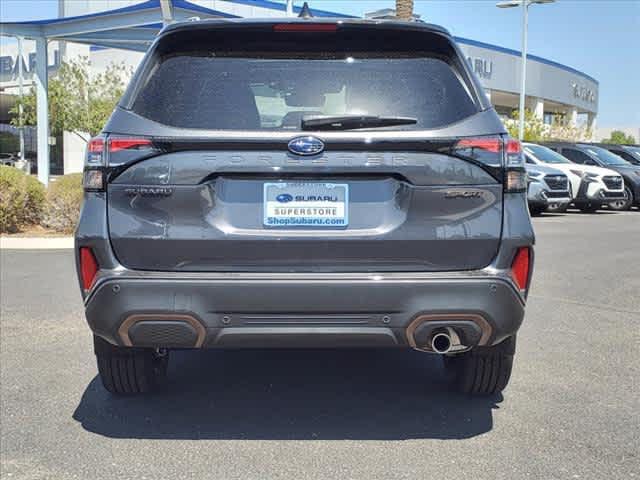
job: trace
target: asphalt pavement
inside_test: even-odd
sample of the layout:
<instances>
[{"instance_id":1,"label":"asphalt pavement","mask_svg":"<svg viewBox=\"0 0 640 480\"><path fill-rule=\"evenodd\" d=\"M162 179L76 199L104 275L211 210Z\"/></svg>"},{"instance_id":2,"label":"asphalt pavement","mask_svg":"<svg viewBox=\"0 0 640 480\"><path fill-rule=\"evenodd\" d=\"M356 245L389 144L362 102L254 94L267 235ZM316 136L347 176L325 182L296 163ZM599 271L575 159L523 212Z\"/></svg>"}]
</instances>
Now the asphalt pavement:
<instances>
[{"instance_id":1,"label":"asphalt pavement","mask_svg":"<svg viewBox=\"0 0 640 480\"><path fill-rule=\"evenodd\" d=\"M640 211L624 213L549 215L534 220L537 236L536 269L525 322L520 332L512 381L502 397L472 398L453 393L438 357L409 351L223 351L178 352L173 355L166 389L149 397L113 398L102 388L96 373L90 333L85 323L70 250L30 251L3 250L0 254L0 476L4 479L301 479L640 479Z\"/></svg>"}]
</instances>

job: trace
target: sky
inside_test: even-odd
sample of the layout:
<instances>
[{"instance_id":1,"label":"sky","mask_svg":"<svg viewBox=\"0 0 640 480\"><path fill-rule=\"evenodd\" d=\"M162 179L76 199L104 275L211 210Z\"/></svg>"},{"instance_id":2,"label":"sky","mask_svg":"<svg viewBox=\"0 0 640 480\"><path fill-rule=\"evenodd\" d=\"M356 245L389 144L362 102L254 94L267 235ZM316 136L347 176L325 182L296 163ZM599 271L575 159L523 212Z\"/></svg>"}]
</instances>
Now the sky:
<instances>
[{"instance_id":1,"label":"sky","mask_svg":"<svg viewBox=\"0 0 640 480\"><path fill-rule=\"evenodd\" d=\"M555 4L531 5L529 20L529 53L550 59L582 71L597 79L600 84L598 127L640 127L640 0L556 0ZM521 34L521 13L519 9L497 9L494 0L415 0L415 12L421 15L423 20L444 26L454 35L520 50ZM57 17L58 0L0 0L0 20L15 21ZM394 0L310 0L311 7L361 16L365 12L395 6ZM300 5L303 0L296 0L296 5Z\"/></svg>"}]
</instances>

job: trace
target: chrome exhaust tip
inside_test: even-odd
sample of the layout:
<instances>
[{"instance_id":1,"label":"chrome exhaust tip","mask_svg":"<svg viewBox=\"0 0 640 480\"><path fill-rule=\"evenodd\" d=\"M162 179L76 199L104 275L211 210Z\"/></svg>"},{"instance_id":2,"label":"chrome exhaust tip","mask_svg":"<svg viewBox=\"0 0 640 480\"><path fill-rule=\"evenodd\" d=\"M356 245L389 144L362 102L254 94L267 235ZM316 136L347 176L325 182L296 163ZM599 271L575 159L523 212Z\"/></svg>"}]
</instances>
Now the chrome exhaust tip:
<instances>
[{"instance_id":1,"label":"chrome exhaust tip","mask_svg":"<svg viewBox=\"0 0 640 480\"><path fill-rule=\"evenodd\" d=\"M453 344L452 339L448 332L439 332L434 334L431 340L431 347L433 351L439 354L445 354L450 352L452 348Z\"/></svg>"}]
</instances>

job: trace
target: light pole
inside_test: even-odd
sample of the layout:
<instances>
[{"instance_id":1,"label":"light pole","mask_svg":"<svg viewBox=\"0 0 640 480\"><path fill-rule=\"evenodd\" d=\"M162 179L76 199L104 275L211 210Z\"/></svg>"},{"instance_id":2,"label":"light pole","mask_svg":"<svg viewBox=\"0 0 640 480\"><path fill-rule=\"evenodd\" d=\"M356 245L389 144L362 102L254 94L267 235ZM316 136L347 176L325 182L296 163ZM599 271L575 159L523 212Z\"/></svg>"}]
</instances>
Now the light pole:
<instances>
[{"instance_id":1,"label":"light pole","mask_svg":"<svg viewBox=\"0 0 640 480\"><path fill-rule=\"evenodd\" d=\"M527 48L528 26L528 9L530 5L537 4L554 3L556 0L512 0L510 1L503 1L496 4L497 7L502 8L522 7L522 49L521 72L521 80L519 108L519 139L521 142L524 138L525 104L526 86L526 68Z\"/></svg>"}]
</instances>

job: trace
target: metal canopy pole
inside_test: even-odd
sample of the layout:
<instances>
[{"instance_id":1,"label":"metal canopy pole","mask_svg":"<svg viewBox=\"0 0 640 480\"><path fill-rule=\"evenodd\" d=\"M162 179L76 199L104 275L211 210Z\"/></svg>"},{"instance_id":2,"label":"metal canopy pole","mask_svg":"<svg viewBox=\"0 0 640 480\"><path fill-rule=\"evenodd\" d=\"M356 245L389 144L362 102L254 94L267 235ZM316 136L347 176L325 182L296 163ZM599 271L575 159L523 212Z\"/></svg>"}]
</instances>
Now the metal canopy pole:
<instances>
[{"instance_id":1,"label":"metal canopy pole","mask_svg":"<svg viewBox=\"0 0 640 480\"><path fill-rule=\"evenodd\" d=\"M164 26L168 25L174 22L174 16L173 5L172 0L160 0L160 2L163 24Z\"/></svg>"},{"instance_id":2,"label":"metal canopy pole","mask_svg":"<svg viewBox=\"0 0 640 480\"><path fill-rule=\"evenodd\" d=\"M35 39L36 45L36 57L35 80L37 104L37 152L38 180L46 186L48 186L50 165L49 162L49 132L48 109L48 99L47 95L48 89L47 66L48 61L47 54L47 39L44 37L39 37Z\"/></svg>"},{"instance_id":3,"label":"metal canopy pole","mask_svg":"<svg viewBox=\"0 0 640 480\"><path fill-rule=\"evenodd\" d=\"M19 126L20 152L20 160L24 165L25 155L25 143L24 136L23 113L23 104L22 104L24 96L23 87L23 38L20 36L17 37L18 43L18 71L19 93L19 98L20 100L18 112Z\"/></svg>"}]
</instances>

